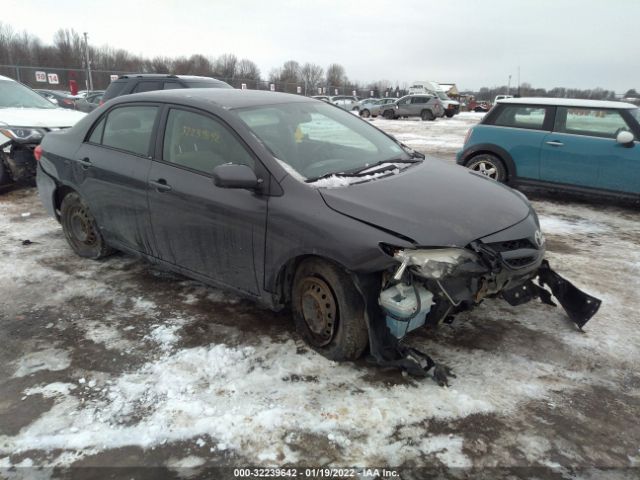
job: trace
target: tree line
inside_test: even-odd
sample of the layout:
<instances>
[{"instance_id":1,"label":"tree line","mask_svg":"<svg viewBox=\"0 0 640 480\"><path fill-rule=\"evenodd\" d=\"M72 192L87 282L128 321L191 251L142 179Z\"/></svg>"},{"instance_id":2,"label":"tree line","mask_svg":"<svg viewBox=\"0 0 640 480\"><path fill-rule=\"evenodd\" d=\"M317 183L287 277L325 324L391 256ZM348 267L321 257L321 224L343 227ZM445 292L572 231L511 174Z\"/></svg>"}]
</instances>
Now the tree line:
<instances>
[{"instance_id":1,"label":"tree line","mask_svg":"<svg viewBox=\"0 0 640 480\"><path fill-rule=\"evenodd\" d=\"M277 90L297 93L298 87L305 88L300 92L310 95L321 93L332 95L337 87L340 93L350 94L354 89L361 96L368 96L372 91L374 96L400 96L408 93L408 84L394 84L386 79L366 83L350 81L342 64L333 63L324 68L318 64L293 60L286 61L281 67L272 69L264 78L255 61L228 53L215 57L198 54L176 57L158 56L150 58L107 46L99 47L88 45L91 70L118 73L167 73L209 76L225 80L238 88L244 83L250 88L268 88L267 83L276 84ZM54 33L52 44L45 44L36 36L24 31L16 32L7 24L0 22L0 65L34 66L53 69L60 68L76 69L82 73L86 67L86 61L84 37L72 29L61 29ZM522 83L519 88L497 87L484 87L472 93L478 100L492 101L496 95L509 93L524 96L561 97L599 99L616 99L616 93L602 88L588 89L572 89L557 87L552 89L536 88L527 83ZM109 75L98 76L94 81L96 88L105 88L110 80ZM623 96L635 98L640 97L632 88ZM64 73L62 83L69 79Z\"/></svg>"}]
</instances>

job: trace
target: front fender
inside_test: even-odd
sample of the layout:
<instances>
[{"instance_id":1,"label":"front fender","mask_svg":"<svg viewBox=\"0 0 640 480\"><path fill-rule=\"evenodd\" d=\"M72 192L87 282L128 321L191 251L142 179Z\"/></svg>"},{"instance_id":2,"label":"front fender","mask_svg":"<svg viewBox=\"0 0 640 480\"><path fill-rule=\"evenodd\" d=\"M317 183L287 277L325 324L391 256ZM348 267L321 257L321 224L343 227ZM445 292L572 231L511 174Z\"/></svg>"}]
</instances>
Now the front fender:
<instances>
[{"instance_id":1,"label":"front fender","mask_svg":"<svg viewBox=\"0 0 640 480\"><path fill-rule=\"evenodd\" d=\"M465 149L458 155L457 163L464 166L470 158L480 153L491 153L499 157L504 162L508 175L508 183L511 183L517 176L517 169L514 160L507 150L497 145L489 143L473 144Z\"/></svg>"}]
</instances>

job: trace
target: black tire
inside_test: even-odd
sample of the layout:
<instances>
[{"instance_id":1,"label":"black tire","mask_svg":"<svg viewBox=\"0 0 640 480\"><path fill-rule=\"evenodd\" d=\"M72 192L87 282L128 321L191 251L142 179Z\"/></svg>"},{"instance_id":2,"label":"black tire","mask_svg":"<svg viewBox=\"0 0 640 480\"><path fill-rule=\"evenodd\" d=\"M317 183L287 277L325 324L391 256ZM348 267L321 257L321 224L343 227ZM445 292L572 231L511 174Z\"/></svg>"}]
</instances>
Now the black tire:
<instances>
[{"instance_id":1,"label":"black tire","mask_svg":"<svg viewBox=\"0 0 640 480\"><path fill-rule=\"evenodd\" d=\"M360 115L360 116L364 118L369 118L370 116L371 115L369 110L368 109L364 109L359 111Z\"/></svg>"},{"instance_id":2,"label":"black tire","mask_svg":"<svg viewBox=\"0 0 640 480\"><path fill-rule=\"evenodd\" d=\"M111 254L115 251L106 244L87 205L76 192L71 192L64 197L61 206L61 224L67 241L76 254L84 258L99 259Z\"/></svg>"},{"instance_id":3,"label":"black tire","mask_svg":"<svg viewBox=\"0 0 640 480\"><path fill-rule=\"evenodd\" d=\"M383 114L383 117L386 119L390 120L394 119L394 114L392 110L385 110Z\"/></svg>"},{"instance_id":4,"label":"black tire","mask_svg":"<svg viewBox=\"0 0 640 480\"><path fill-rule=\"evenodd\" d=\"M484 153L474 156L465 162L465 166L470 169L480 173L501 183L505 183L507 179L507 172L503 161L495 155L487 153Z\"/></svg>"},{"instance_id":5,"label":"black tire","mask_svg":"<svg viewBox=\"0 0 640 480\"><path fill-rule=\"evenodd\" d=\"M433 121L436 119L432 111L424 109L421 113L421 119L424 121Z\"/></svg>"},{"instance_id":6,"label":"black tire","mask_svg":"<svg viewBox=\"0 0 640 480\"><path fill-rule=\"evenodd\" d=\"M446 110L445 115L447 118L451 118L456 114L452 111L447 111Z\"/></svg>"},{"instance_id":7,"label":"black tire","mask_svg":"<svg viewBox=\"0 0 640 480\"><path fill-rule=\"evenodd\" d=\"M4 153L0 152L0 185L9 184L12 180L12 178L9 170L7 165L5 164L4 157Z\"/></svg>"},{"instance_id":8,"label":"black tire","mask_svg":"<svg viewBox=\"0 0 640 480\"><path fill-rule=\"evenodd\" d=\"M309 346L327 358L338 361L354 360L360 357L368 345L368 332L364 315L364 303L348 274L336 265L317 258L311 258L302 262L297 268L292 287L292 312L297 331Z\"/></svg>"}]
</instances>

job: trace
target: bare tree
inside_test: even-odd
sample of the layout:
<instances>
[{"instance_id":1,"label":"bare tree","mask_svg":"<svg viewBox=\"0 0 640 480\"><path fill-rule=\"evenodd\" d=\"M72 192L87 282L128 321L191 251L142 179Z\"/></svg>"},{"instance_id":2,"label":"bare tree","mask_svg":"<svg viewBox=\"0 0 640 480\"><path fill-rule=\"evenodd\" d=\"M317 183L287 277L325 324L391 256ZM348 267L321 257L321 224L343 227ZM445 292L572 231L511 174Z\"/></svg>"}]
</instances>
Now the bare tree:
<instances>
[{"instance_id":1,"label":"bare tree","mask_svg":"<svg viewBox=\"0 0 640 480\"><path fill-rule=\"evenodd\" d=\"M224 54L217 59L214 64L213 69L213 73L216 77L227 80L233 80L236 76L237 66L238 62L237 57L233 54Z\"/></svg>"},{"instance_id":2,"label":"bare tree","mask_svg":"<svg viewBox=\"0 0 640 480\"><path fill-rule=\"evenodd\" d=\"M326 76L326 82L328 86L341 86L347 83L347 79L344 67L342 65L334 63L328 66Z\"/></svg>"},{"instance_id":3,"label":"bare tree","mask_svg":"<svg viewBox=\"0 0 640 480\"><path fill-rule=\"evenodd\" d=\"M322 67L316 64L307 62L301 67L300 72L300 77L303 83L309 88L314 88L321 84L324 77L324 71Z\"/></svg>"},{"instance_id":4,"label":"bare tree","mask_svg":"<svg viewBox=\"0 0 640 480\"><path fill-rule=\"evenodd\" d=\"M236 70L236 75L240 80L255 81L260 81L260 71L256 64L252 61L248 59L243 59L238 62Z\"/></svg>"}]
</instances>

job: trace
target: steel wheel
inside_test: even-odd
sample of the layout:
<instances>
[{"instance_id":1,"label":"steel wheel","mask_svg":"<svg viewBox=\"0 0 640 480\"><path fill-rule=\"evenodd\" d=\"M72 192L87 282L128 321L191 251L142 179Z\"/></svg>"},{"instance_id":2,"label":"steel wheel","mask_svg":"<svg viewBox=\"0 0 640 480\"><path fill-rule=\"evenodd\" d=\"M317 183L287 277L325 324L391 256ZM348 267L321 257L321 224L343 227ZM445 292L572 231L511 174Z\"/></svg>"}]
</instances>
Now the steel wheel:
<instances>
[{"instance_id":1,"label":"steel wheel","mask_svg":"<svg viewBox=\"0 0 640 480\"><path fill-rule=\"evenodd\" d=\"M333 263L319 258L312 257L303 261L297 266L291 287L291 309L297 332L309 346L331 360L352 360L361 356L368 344L368 330L365 318L363 298L356 288L352 278L345 270Z\"/></svg>"},{"instance_id":2,"label":"steel wheel","mask_svg":"<svg viewBox=\"0 0 640 480\"><path fill-rule=\"evenodd\" d=\"M308 327L316 346L324 346L330 343L334 336L337 322L337 310L336 301L333 293L325 281L320 278L314 277L305 277L302 281L301 309L304 320Z\"/></svg>"},{"instance_id":3,"label":"steel wheel","mask_svg":"<svg viewBox=\"0 0 640 480\"><path fill-rule=\"evenodd\" d=\"M79 256L87 258L98 259L114 252L105 242L87 205L80 197L77 193L73 192L66 195L62 202L60 219L67 242Z\"/></svg>"}]
</instances>

